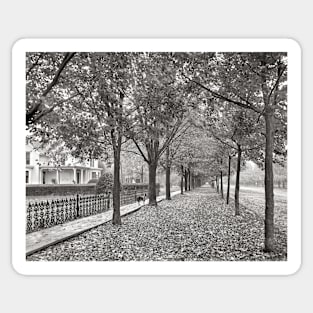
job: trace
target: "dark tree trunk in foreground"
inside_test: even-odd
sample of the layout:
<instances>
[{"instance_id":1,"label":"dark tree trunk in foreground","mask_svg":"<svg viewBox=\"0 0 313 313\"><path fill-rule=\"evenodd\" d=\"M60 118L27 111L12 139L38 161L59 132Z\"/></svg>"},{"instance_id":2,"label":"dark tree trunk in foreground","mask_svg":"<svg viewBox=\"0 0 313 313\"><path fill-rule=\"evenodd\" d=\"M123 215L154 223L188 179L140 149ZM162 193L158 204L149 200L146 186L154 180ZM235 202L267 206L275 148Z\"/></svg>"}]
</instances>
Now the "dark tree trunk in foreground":
<instances>
[{"instance_id":1,"label":"dark tree trunk in foreground","mask_svg":"<svg viewBox=\"0 0 313 313\"><path fill-rule=\"evenodd\" d=\"M181 194L185 193L184 192L184 189L183 191L184 187L184 168L182 164L181 167Z\"/></svg>"},{"instance_id":2,"label":"dark tree trunk in foreground","mask_svg":"<svg viewBox=\"0 0 313 313\"><path fill-rule=\"evenodd\" d=\"M217 193L219 193L219 180L217 175L216 177L216 185Z\"/></svg>"},{"instance_id":3,"label":"dark tree trunk in foreground","mask_svg":"<svg viewBox=\"0 0 313 313\"><path fill-rule=\"evenodd\" d=\"M221 195L224 200L223 186L223 174L221 170L220 174L220 178L221 190Z\"/></svg>"},{"instance_id":4,"label":"dark tree trunk in foreground","mask_svg":"<svg viewBox=\"0 0 313 313\"><path fill-rule=\"evenodd\" d=\"M188 190L191 191L191 171L189 167L188 170Z\"/></svg>"},{"instance_id":5,"label":"dark tree trunk in foreground","mask_svg":"<svg viewBox=\"0 0 313 313\"><path fill-rule=\"evenodd\" d=\"M231 156L229 156L228 161L228 175L227 190L227 196L226 203L229 204L230 187L230 181L231 165Z\"/></svg>"},{"instance_id":6,"label":"dark tree trunk in foreground","mask_svg":"<svg viewBox=\"0 0 313 313\"><path fill-rule=\"evenodd\" d=\"M241 152L241 147L238 143L237 147L238 151L237 162L236 179L235 190L235 215L239 215L239 198L240 180L240 170L241 156L242 150Z\"/></svg>"},{"instance_id":7,"label":"dark tree trunk in foreground","mask_svg":"<svg viewBox=\"0 0 313 313\"><path fill-rule=\"evenodd\" d=\"M166 200L171 200L170 184L170 180L171 168L169 158L169 145L166 150L166 171L165 169L166 175L166 179L165 183L166 191Z\"/></svg>"},{"instance_id":8,"label":"dark tree trunk in foreground","mask_svg":"<svg viewBox=\"0 0 313 313\"><path fill-rule=\"evenodd\" d=\"M170 184L170 175L171 169L168 165L166 168L166 180L165 184L166 188L166 200L171 200Z\"/></svg>"},{"instance_id":9,"label":"dark tree trunk in foreground","mask_svg":"<svg viewBox=\"0 0 313 313\"><path fill-rule=\"evenodd\" d=\"M273 113L272 108L268 107L265 112L266 132L265 162L265 245L264 250L269 252L274 250L274 204L273 181L273 133Z\"/></svg>"},{"instance_id":10,"label":"dark tree trunk in foreground","mask_svg":"<svg viewBox=\"0 0 313 313\"><path fill-rule=\"evenodd\" d=\"M113 216L112 223L115 225L121 225L120 204L120 153L121 147L120 143L120 139L119 137L117 146L114 149L114 172L113 193Z\"/></svg>"},{"instance_id":11,"label":"dark tree trunk in foreground","mask_svg":"<svg viewBox=\"0 0 313 313\"><path fill-rule=\"evenodd\" d=\"M187 169L185 169L185 173L184 177L185 181L185 191L188 191L188 173Z\"/></svg>"},{"instance_id":12,"label":"dark tree trunk in foreground","mask_svg":"<svg viewBox=\"0 0 313 313\"><path fill-rule=\"evenodd\" d=\"M149 184L148 193L149 201L149 205L155 206L157 205L156 196L156 175L157 163L152 161L152 162L149 163Z\"/></svg>"},{"instance_id":13,"label":"dark tree trunk in foreground","mask_svg":"<svg viewBox=\"0 0 313 313\"><path fill-rule=\"evenodd\" d=\"M272 90L270 91L268 90L267 75L266 67L264 67L263 76L262 89L264 104L264 113L266 133L265 154L265 176L264 180L265 186L265 234L264 251L269 252L274 251L275 242L274 233L274 194L273 189L274 185L273 176L273 161L274 139L275 128L274 123L274 108L277 104L277 98L279 90L279 83L280 79L286 68L282 63L280 59L277 68L277 80ZM263 64L266 64L266 57L264 53ZM273 105L270 103L271 97L272 92Z\"/></svg>"}]
</instances>

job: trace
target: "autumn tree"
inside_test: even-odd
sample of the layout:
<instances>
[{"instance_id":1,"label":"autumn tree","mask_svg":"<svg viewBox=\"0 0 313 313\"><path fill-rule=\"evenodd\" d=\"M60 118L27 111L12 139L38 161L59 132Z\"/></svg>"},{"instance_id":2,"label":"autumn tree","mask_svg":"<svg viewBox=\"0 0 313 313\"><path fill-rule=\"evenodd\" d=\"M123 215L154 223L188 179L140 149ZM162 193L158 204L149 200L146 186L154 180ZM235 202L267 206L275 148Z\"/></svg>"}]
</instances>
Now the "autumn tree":
<instances>
[{"instance_id":1,"label":"autumn tree","mask_svg":"<svg viewBox=\"0 0 313 313\"><path fill-rule=\"evenodd\" d=\"M71 93L77 93L78 97L73 98L65 103L61 106L54 109L40 124L36 126L36 132L45 137L55 136L63 140L70 149L72 154L84 158L106 158L111 152L114 160L113 209L113 224L121 224L120 209L120 155L123 142L127 141L127 134L130 128L131 112L131 104L128 100L127 96L130 91L132 75L130 69L132 55L120 53L80 53L76 59L78 64L70 68L73 70L72 76L73 78L70 87Z\"/></svg>"},{"instance_id":2,"label":"autumn tree","mask_svg":"<svg viewBox=\"0 0 313 313\"><path fill-rule=\"evenodd\" d=\"M240 177L242 158L247 152L254 150L264 150L264 139L260 132L263 125L257 122L258 117L254 113L235 107L236 108L231 107L226 103L226 107L219 106L219 110L218 118L213 114L211 113L210 123L207 123L209 132L219 142L227 149L228 161L228 172L230 173L231 159L235 151L237 156L235 193L235 215L239 215L239 201ZM228 176L228 181L227 204L229 201L229 189L230 175Z\"/></svg>"},{"instance_id":3,"label":"autumn tree","mask_svg":"<svg viewBox=\"0 0 313 313\"><path fill-rule=\"evenodd\" d=\"M185 135L181 138L179 146L175 148L175 141L173 143L175 154L174 162L173 163L178 173L181 173L181 176L185 183L185 190L189 190L195 186L199 187L203 183L203 179L207 179L211 176L220 174L219 169L219 164L215 163L220 155L217 151L217 145L213 138L209 134L199 127L191 120L190 125Z\"/></svg>"},{"instance_id":4,"label":"autumn tree","mask_svg":"<svg viewBox=\"0 0 313 313\"><path fill-rule=\"evenodd\" d=\"M132 95L132 102L135 108L134 112L135 126L133 131L132 140L149 168L149 205L156 205L156 171L160 158L163 154L181 127L184 120L185 112L185 105L183 89L183 83L178 80L171 61L167 54L157 53L142 53L137 57L133 63L134 71L136 74L136 79Z\"/></svg>"},{"instance_id":5,"label":"autumn tree","mask_svg":"<svg viewBox=\"0 0 313 313\"><path fill-rule=\"evenodd\" d=\"M190 127L188 120L186 120L182 125L175 135L173 139L169 145L167 147L165 152L161 158L160 159L160 165L164 168L165 172L165 192L166 198L167 200L171 200L171 194L170 190L171 180L171 171L174 164L179 160L180 156L181 149L186 138L185 137ZM181 169L181 165L179 165L179 172Z\"/></svg>"},{"instance_id":6,"label":"autumn tree","mask_svg":"<svg viewBox=\"0 0 313 313\"><path fill-rule=\"evenodd\" d=\"M274 251L274 205L273 182L273 158L275 137L276 133L281 133L282 138L284 138L284 132L279 131L285 128L286 122L286 89L287 59L285 53L216 53L215 55L209 54L207 56L203 55L197 61L192 63L192 66L184 66L182 75L189 81L207 92L210 97L228 102L230 104L259 114L260 118L264 119L265 129L264 133L265 139L265 237L264 247L265 251Z\"/></svg>"}]
</instances>

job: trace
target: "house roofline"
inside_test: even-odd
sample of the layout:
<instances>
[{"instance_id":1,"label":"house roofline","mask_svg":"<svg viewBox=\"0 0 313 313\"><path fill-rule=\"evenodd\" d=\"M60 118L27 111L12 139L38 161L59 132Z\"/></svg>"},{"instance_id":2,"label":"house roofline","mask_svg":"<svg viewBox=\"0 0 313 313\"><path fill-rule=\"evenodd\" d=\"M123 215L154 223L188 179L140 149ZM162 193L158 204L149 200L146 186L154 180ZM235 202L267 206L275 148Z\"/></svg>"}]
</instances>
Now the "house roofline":
<instances>
[{"instance_id":1,"label":"house roofline","mask_svg":"<svg viewBox=\"0 0 313 313\"><path fill-rule=\"evenodd\" d=\"M76 165L72 166L52 166L46 165L42 165L38 167L40 168L38 169L56 169L57 167L61 169L83 169L96 170L100 170L101 172L102 168L91 167L85 166L80 166Z\"/></svg>"}]
</instances>

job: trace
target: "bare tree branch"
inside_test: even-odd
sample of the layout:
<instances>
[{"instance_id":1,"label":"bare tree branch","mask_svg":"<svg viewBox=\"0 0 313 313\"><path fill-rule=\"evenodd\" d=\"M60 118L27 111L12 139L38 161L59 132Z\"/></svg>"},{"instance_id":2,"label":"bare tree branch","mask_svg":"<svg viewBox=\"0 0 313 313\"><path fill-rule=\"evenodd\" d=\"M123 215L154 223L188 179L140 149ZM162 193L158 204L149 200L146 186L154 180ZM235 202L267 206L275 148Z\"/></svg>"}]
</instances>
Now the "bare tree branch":
<instances>
[{"instance_id":1,"label":"bare tree branch","mask_svg":"<svg viewBox=\"0 0 313 313\"><path fill-rule=\"evenodd\" d=\"M135 144L137 148L140 153L140 154L149 165L149 161L142 150L137 142L133 137L132 139Z\"/></svg>"},{"instance_id":2,"label":"bare tree branch","mask_svg":"<svg viewBox=\"0 0 313 313\"><path fill-rule=\"evenodd\" d=\"M120 150L123 152L130 153L132 153L142 157L142 154L135 151L124 149Z\"/></svg>"}]
</instances>

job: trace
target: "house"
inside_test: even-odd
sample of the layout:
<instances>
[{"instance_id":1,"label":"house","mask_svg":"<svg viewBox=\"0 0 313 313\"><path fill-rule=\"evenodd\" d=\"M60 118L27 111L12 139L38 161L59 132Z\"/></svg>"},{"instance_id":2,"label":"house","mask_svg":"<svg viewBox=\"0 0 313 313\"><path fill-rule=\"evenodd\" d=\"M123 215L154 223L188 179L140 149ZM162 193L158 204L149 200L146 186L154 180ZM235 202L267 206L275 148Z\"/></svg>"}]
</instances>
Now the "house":
<instances>
[{"instance_id":1,"label":"house","mask_svg":"<svg viewBox=\"0 0 313 313\"><path fill-rule=\"evenodd\" d=\"M36 150L33 145L26 141L26 167L25 174L26 184L87 184L89 180L99 178L101 174L102 168L99 167L98 160L93 159L82 161L68 156L61 162L55 163L46 155L44 151Z\"/></svg>"}]
</instances>

